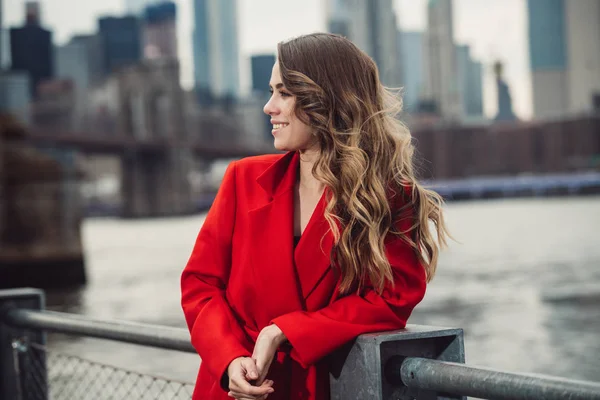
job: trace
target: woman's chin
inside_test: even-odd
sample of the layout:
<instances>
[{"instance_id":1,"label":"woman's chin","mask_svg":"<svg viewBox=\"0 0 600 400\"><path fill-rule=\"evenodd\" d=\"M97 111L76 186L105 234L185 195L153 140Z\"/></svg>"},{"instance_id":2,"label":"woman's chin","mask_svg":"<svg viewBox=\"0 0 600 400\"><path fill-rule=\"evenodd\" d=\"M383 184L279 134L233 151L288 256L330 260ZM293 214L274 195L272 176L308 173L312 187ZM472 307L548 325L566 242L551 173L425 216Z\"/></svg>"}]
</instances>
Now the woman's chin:
<instances>
[{"instance_id":1,"label":"woman's chin","mask_svg":"<svg viewBox=\"0 0 600 400\"><path fill-rule=\"evenodd\" d=\"M279 140L275 139L274 142L274 146L276 150L281 151L289 151L293 150L291 149Z\"/></svg>"}]
</instances>

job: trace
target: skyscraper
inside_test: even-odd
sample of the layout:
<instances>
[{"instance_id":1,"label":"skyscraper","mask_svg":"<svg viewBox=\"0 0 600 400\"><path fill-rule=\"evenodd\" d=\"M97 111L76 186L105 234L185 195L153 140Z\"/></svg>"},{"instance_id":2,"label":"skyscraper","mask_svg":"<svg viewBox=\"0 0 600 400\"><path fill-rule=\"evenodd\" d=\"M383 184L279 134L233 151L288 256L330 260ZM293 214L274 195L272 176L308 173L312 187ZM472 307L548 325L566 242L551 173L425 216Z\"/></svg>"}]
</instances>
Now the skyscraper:
<instances>
[{"instance_id":1,"label":"skyscraper","mask_svg":"<svg viewBox=\"0 0 600 400\"><path fill-rule=\"evenodd\" d=\"M30 79L30 92L32 96L35 96L38 84L45 79L49 79L53 77L53 56L52 33L40 26L40 12L39 3L35 2L27 2L25 5L25 26L10 29L11 66L11 70L27 72Z\"/></svg>"},{"instance_id":2,"label":"skyscraper","mask_svg":"<svg viewBox=\"0 0 600 400\"><path fill-rule=\"evenodd\" d=\"M145 58L168 58L177 59L177 53L176 10L176 4L171 1L163 1L146 7L143 16L143 52Z\"/></svg>"},{"instance_id":3,"label":"skyscraper","mask_svg":"<svg viewBox=\"0 0 600 400\"><path fill-rule=\"evenodd\" d=\"M55 49L55 71L58 78L70 79L74 83L76 90L81 91L88 89L90 86L100 82L104 75L104 64L102 43L99 35L76 35L66 44Z\"/></svg>"},{"instance_id":4,"label":"skyscraper","mask_svg":"<svg viewBox=\"0 0 600 400\"><path fill-rule=\"evenodd\" d=\"M554 117L592 111L600 96L600 25L598 20L600 13L600 0L528 0L529 44L533 91L534 116L538 118Z\"/></svg>"},{"instance_id":5,"label":"skyscraper","mask_svg":"<svg viewBox=\"0 0 600 400\"><path fill-rule=\"evenodd\" d=\"M276 61L276 56L273 54L265 54L263 55L255 55L251 57L252 91L257 100L263 104L267 102L270 96L269 85L272 69ZM259 116L262 120L265 128L264 131L267 137L272 137L271 131L272 129L271 116L263 113Z\"/></svg>"},{"instance_id":6,"label":"skyscraper","mask_svg":"<svg viewBox=\"0 0 600 400\"><path fill-rule=\"evenodd\" d=\"M412 32L405 31L399 32L401 56L401 69L403 73L403 95L404 111L413 112L418 109L420 99L423 93L425 83L424 64L424 34L421 32Z\"/></svg>"},{"instance_id":7,"label":"skyscraper","mask_svg":"<svg viewBox=\"0 0 600 400\"><path fill-rule=\"evenodd\" d=\"M263 95L268 95L269 91L269 83L273 66L276 61L276 56L273 54L268 54L264 55L255 55L251 57L252 90Z\"/></svg>"},{"instance_id":8,"label":"skyscraper","mask_svg":"<svg viewBox=\"0 0 600 400\"><path fill-rule=\"evenodd\" d=\"M392 0L327 0L327 23L329 32L344 36L353 41L356 45L373 58L378 67L381 79L384 85L392 87L400 87L402 83L402 72L400 66L400 59L396 17L393 9Z\"/></svg>"},{"instance_id":9,"label":"skyscraper","mask_svg":"<svg viewBox=\"0 0 600 400\"><path fill-rule=\"evenodd\" d=\"M237 7L236 0L194 0L194 22L195 26L193 36L194 75L196 90L202 103L209 103L213 100L234 99L239 95L239 53L237 23Z\"/></svg>"},{"instance_id":10,"label":"skyscraper","mask_svg":"<svg viewBox=\"0 0 600 400\"><path fill-rule=\"evenodd\" d=\"M4 55L4 34L5 36L3 21L3 0L0 0L0 71L3 67Z\"/></svg>"},{"instance_id":11,"label":"skyscraper","mask_svg":"<svg viewBox=\"0 0 600 400\"><path fill-rule=\"evenodd\" d=\"M102 40L104 63L104 70L105 74L111 74L120 68L138 63L141 59L142 47L141 41L140 24L138 18L133 16L126 16L124 17L103 17L98 20L98 31Z\"/></svg>"},{"instance_id":12,"label":"skyscraper","mask_svg":"<svg viewBox=\"0 0 600 400\"><path fill-rule=\"evenodd\" d=\"M29 73L17 71L11 72L3 72L0 72L0 110L4 112L8 112L14 115L21 121L29 122L29 109L31 98L30 86L31 88Z\"/></svg>"},{"instance_id":13,"label":"skyscraper","mask_svg":"<svg viewBox=\"0 0 600 400\"><path fill-rule=\"evenodd\" d=\"M528 0L529 11L528 16L529 46L532 75L534 116L539 117L544 117L561 115L566 113L568 107L567 46L565 19L565 5L564 0Z\"/></svg>"},{"instance_id":14,"label":"skyscraper","mask_svg":"<svg viewBox=\"0 0 600 400\"><path fill-rule=\"evenodd\" d=\"M463 117L463 104L458 80L456 55L453 32L453 17L452 0L428 0L428 24L426 36L425 68L427 72L425 98L437 104L437 111L443 118L456 120Z\"/></svg>"},{"instance_id":15,"label":"skyscraper","mask_svg":"<svg viewBox=\"0 0 600 400\"><path fill-rule=\"evenodd\" d=\"M456 47L457 57L457 67L458 79L463 105L464 115L467 117L480 117L483 115L482 76L482 68L481 63L477 62L471 57L470 48L468 45L460 45Z\"/></svg>"}]
</instances>

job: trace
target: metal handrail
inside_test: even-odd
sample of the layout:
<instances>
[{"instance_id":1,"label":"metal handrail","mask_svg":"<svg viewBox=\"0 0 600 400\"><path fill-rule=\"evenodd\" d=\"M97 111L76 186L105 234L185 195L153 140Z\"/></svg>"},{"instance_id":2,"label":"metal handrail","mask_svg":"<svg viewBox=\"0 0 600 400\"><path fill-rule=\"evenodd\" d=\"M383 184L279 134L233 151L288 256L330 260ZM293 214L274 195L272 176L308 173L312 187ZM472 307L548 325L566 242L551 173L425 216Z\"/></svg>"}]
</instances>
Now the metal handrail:
<instances>
[{"instance_id":1,"label":"metal handrail","mask_svg":"<svg viewBox=\"0 0 600 400\"><path fill-rule=\"evenodd\" d=\"M463 364L420 358L411 357L407 358L398 357L388 364L390 376L400 379L407 387L473 397L495 400L521 400L534 399L557 400L600 400L600 384L591 382L566 379L535 374L510 373L487 368L470 366Z\"/></svg>"},{"instance_id":2,"label":"metal handrail","mask_svg":"<svg viewBox=\"0 0 600 400\"><path fill-rule=\"evenodd\" d=\"M513 373L449 362L415 357L406 357L394 356L385 365L385 375L389 382L397 386L403 385L410 388L496 400L514 399L583 400L600 400L600 383L566 379L542 375ZM92 319L73 314L12 308L1 315L3 322L15 327L49 331L107 339L135 344L196 353L189 340L189 332L185 329L122 321Z\"/></svg>"},{"instance_id":3,"label":"metal handrail","mask_svg":"<svg viewBox=\"0 0 600 400\"><path fill-rule=\"evenodd\" d=\"M106 339L134 344L193 353L197 352L190 342L190 335L186 329L123 321L93 319L73 314L49 311L37 311L13 308L7 311L4 316L4 322L16 327L49 331Z\"/></svg>"}]
</instances>

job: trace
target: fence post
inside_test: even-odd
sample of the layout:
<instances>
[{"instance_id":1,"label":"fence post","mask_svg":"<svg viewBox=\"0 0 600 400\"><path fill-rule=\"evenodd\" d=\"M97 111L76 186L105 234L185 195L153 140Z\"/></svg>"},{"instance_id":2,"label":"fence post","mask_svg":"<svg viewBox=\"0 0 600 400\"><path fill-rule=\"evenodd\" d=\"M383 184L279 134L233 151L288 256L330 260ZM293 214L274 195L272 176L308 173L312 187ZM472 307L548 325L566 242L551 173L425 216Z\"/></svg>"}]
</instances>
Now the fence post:
<instances>
[{"instance_id":1,"label":"fence post","mask_svg":"<svg viewBox=\"0 0 600 400\"><path fill-rule=\"evenodd\" d=\"M46 341L45 333L41 331L35 331L13 327L6 324L3 316L7 310L15 307L36 310L41 310L45 308L45 297L43 291L36 289L25 288L19 289L0 290L0 399L31 400L43 400L48 398L47 377L46 363L44 354L37 355L29 351L28 345L32 343L45 345Z\"/></svg>"},{"instance_id":2,"label":"fence post","mask_svg":"<svg viewBox=\"0 0 600 400\"><path fill-rule=\"evenodd\" d=\"M330 382L331 400L340 400L353 398L368 400L427 400L450 399L466 399L466 397L435 393L428 391L409 389L397 378L397 374L390 373L399 358L408 357L419 357L461 363L465 363L463 329L449 329L427 326L407 325L406 329L395 331L361 335L353 342L333 355Z\"/></svg>"}]
</instances>

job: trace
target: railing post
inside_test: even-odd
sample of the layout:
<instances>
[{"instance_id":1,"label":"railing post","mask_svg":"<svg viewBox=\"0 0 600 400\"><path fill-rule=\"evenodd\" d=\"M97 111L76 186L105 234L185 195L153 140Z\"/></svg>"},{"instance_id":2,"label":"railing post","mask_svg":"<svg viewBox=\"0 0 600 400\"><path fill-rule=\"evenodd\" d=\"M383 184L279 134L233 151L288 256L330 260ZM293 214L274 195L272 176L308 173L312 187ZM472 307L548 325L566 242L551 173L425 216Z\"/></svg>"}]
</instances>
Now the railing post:
<instances>
[{"instance_id":1,"label":"railing post","mask_svg":"<svg viewBox=\"0 0 600 400\"><path fill-rule=\"evenodd\" d=\"M466 399L466 397L457 396L407 388L392 370L399 359L406 357L417 357L462 363L465 362L463 333L462 329L448 329L418 325L409 325L403 330L362 335L348 346L334 354L332 360L333 364L330 380L331 400L340 400L353 398L368 400L411 400Z\"/></svg>"},{"instance_id":2,"label":"railing post","mask_svg":"<svg viewBox=\"0 0 600 400\"><path fill-rule=\"evenodd\" d=\"M4 315L9 308L21 308L37 310L45 309L45 297L43 291L36 289L25 289L18 289L0 290L0 399L31 400L44 400L48 398L47 370L46 369L45 354L31 352L29 346L33 344L45 345L45 332L17 328L7 325L4 319Z\"/></svg>"}]
</instances>

